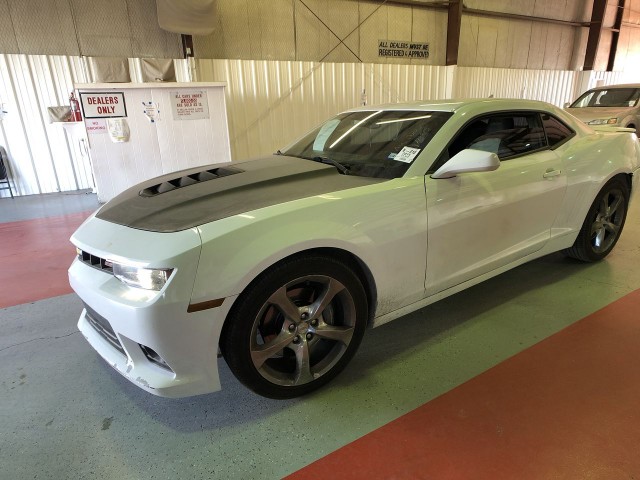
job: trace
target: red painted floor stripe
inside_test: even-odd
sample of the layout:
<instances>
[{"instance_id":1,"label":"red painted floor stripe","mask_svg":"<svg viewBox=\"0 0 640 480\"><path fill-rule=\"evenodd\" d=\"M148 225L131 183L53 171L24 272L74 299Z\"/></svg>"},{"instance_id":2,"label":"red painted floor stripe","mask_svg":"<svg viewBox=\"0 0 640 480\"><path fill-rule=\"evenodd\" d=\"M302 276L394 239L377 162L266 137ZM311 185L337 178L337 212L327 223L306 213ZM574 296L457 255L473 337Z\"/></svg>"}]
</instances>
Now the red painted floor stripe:
<instances>
[{"instance_id":1,"label":"red painted floor stripe","mask_svg":"<svg viewBox=\"0 0 640 480\"><path fill-rule=\"evenodd\" d=\"M539 480L544 479L640 479L640 369L638 363L640 348L640 290L630 294L428 403L287 477L293 479L491 479Z\"/></svg>"},{"instance_id":2,"label":"red painted floor stripe","mask_svg":"<svg viewBox=\"0 0 640 480\"><path fill-rule=\"evenodd\" d=\"M67 270L75 255L75 249L69 241L69 237L92 212L81 212L69 215L16 222L0 223L0 308L65 294L72 292L68 282Z\"/></svg>"}]
</instances>

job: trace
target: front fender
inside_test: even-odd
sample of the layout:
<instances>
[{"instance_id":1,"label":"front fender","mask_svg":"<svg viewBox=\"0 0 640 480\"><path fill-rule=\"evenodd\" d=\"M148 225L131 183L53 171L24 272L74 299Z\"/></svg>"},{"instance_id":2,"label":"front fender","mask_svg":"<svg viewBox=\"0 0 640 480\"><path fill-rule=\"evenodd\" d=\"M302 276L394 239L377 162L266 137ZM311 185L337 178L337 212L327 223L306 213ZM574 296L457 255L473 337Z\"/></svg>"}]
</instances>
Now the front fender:
<instances>
[{"instance_id":1,"label":"front fender","mask_svg":"<svg viewBox=\"0 0 640 480\"><path fill-rule=\"evenodd\" d=\"M386 313L422 296L424 292L424 277L426 265L426 236L427 218L422 177L410 179L398 179L330 194L310 197L249 212L198 227L203 245L191 302L198 303L239 294L262 272L279 261L294 254L316 248L335 248L351 253L364 263L375 279L378 297L377 315Z\"/></svg>"}]
</instances>

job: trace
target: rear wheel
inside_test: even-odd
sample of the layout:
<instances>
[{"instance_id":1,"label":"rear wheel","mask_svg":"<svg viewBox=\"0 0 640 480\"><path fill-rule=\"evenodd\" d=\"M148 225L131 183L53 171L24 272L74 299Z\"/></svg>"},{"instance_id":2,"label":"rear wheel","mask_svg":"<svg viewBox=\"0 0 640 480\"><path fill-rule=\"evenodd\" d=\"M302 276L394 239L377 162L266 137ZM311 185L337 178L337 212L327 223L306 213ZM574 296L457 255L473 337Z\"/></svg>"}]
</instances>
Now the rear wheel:
<instances>
[{"instance_id":1,"label":"rear wheel","mask_svg":"<svg viewBox=\"0 0 640 480\"><path fill-rule=\"evenodd\" d=\"M629 189L626 182L619 178L614 178L605 185L596 198L588 212L582 227L572 247L563 251L566 255L579 260L589 262L597 261L609 254L617 242L624 226L629 199Z\"/></svg>"},{"instance_id":2,"label":"rear wheel","mask_svg":"<svg viewBox=\"0 0 640 480\"><path fill-rule=\"evenodd\" d=\"M362 284L355 273L346 265L332 258L316 256L311 258L297 257L277 265L260 276L242 294L226 322L221 341L223 356L235 376L245 385L260 395L273 398L291 398L308 393L327 383L344 368L357 350L365 330L368 313L366 297Z\"/></svg>"}]
</instances>

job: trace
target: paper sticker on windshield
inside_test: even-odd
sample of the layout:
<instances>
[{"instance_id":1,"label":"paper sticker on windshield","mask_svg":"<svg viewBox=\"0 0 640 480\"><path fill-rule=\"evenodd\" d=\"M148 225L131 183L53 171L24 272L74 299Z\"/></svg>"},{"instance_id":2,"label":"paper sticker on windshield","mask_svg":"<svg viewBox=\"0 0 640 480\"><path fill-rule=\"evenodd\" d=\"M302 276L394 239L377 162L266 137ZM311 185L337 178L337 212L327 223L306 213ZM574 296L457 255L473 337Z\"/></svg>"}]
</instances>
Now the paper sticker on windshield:
<instances>
[{"instance_id":1,"label":"paper sticker on windshield","mask_svg":"<svg viewBox=\"0 0 640 480\"><path fill-rule=\"evenodd\" d=\"M402 149L394 158L394 160L409 163L419 154L420 150L421 149L404 146Z\"/></svg>"},{"instance_id":2,"label":"paper sticker on windshield","mask_svg":"<svg viewBox=\"0 0 640 480\"><path fill-rule=\"evenodd\" d=\"M313 151L324 151L325 144L330 136L336 128L341 121L338 119L334 119L325 123L320 129L313 144Z\"/></svg>"}]
</instances>

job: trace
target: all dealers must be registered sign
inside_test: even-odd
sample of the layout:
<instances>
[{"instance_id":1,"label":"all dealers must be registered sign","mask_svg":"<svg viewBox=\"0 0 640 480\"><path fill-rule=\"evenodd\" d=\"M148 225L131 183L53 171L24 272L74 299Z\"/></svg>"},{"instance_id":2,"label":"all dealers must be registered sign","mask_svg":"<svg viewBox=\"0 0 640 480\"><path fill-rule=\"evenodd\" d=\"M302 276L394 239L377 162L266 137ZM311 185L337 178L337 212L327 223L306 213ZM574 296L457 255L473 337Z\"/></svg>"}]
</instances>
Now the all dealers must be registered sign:
<instances>
[{"instance_id":1,"label":"all dealers must be registered sign","mask_svg":"<svg viewBox=\"0 0 640 480\"><path fill-rule=\"evenodd\" d=\"M421 59L429 59L429 44L405 41L383 40L378 40L378 57L398 58Z\"/></svg>"},{"instance_id":2,"label":"all dealers must be registered sign","mask_svg":"<svg viewBox=\"0 0 640 480\"><path fill-rule=\"evenodd\" d=\"M114 118L127 116L125 100L123 92L80 92L79 94L82 111L84 118Z\"/></svg>"}]
</instances>

